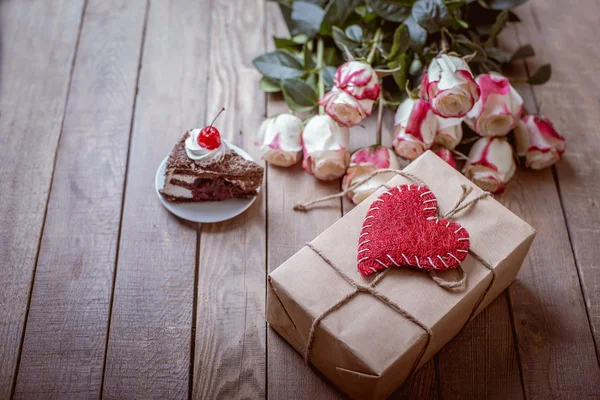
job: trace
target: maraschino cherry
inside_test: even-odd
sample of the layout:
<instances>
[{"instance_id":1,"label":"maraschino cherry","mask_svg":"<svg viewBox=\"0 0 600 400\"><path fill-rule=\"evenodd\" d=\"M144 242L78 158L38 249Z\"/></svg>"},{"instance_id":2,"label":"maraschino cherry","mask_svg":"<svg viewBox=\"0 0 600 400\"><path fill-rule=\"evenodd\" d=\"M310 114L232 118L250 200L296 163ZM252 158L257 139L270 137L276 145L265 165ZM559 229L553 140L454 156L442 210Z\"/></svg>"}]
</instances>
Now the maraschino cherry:
<instances>
[{"instance_id":1,"label":"maraschino cherry","mask_svg":"<svg viewBox=\"0 0 600 400\"><path fill-rule=\"evenodd\" d=\"M224 106L219 112L210 125L203 128L198 135L197 138L198 145L204 148L209 150L213 150L217 148L221 145L220 133L213 125L216 120L219 116L225 109Z\"/></svg>"}]
</instances>

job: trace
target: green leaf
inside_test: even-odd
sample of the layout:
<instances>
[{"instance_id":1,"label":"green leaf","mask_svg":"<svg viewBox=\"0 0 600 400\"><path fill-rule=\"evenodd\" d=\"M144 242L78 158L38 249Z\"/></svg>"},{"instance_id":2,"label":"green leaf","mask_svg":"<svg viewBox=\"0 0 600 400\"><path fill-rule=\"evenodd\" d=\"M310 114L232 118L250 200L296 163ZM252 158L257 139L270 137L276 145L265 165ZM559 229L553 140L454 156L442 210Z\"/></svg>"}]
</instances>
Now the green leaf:
<instances>
[{"instance_id":1,"label":"green leaf","mask_svg":"<svg viewBox=\"0 0 600 400\"><path fill-rule=\"evenodd\" d=\"M534 50L531 45L528 44L520 47L515 51L509 61L513 61L526 58L535 56L535 54Z\"/></svg>"},{"instance_id":2,"label":"green leaf","mask_svg":"<svg viewBox=\"0 0 600 400\"><path fill-rule=\"evenodd\" d=\"M274 93L282 91L280 85L277 80L273 80L263 76L260 81L259 88L261 91L269 93Z\"/></svg>"},{"instance_id":3,"label":"green leaf","mask_svg":"<svg viewBox=\"0 0 600 400\"><path fill-rule=\"evenodd\" d=\"M300 44L296 43L292 38L273 37L274 43L276 48L279 49L297 50L299 48Z\"/></svg>"},{"instance_id":4,"label":"green leaf","mask_svg":"<svg viewBox=\"0 0 600 400\"><path fill-rule=\"evenodd\" d=\"M512 8L525 3L528 1L526 0L485 0L485 1L490 9L498 10L502 10Z\"/></svg>"},{"instance_id":5,"label":"green leaf","mask_svg":"<svg viewBox=\"0 0 600 400\"><path fill-rule=\"evenodd\" d=\"M408 29L411 41L411 48L417 52L422 53L425 43L427 39L427 31L416 22L412 16L407 18L404 23Z\"/></svg>"},{"instance_id":6,"label":"green leaf","mask_svg":"<svg viewBox=\"0 0 600 400\"><path fill-rule=\"evenodd\" d=\"M355 50L360 44L360 43L353 40L347 37L345 33L339 28L334 26L332 29L332 34L334 42L339 49L345 53L344 46L351 51Z\"/></svg>"},{"instance_id":7,"label":"green leaf","mask_svg":"<svg viewBox=\"0 0 600 400\"><path fill-rule=\"evenodd\" d=\"M322 8L317 5L304 1L294 1L291 14L291 19L299 31L299 33L302 33L306 35L310 38L314 37L319 31L324 18L325 12Z\"/></svg>"},{"instance_id":8,"label":"green leaf","mask_svg":"<svg viewBox=\"0 0 600 400\"><path fill-rule=\"evenodd\" d=\"M529 78L527 82L530 84L535 85L540 85L545 83L550 79L551 75L551 65L549 64L545 64L540 67L534 75Z\"/></svg>"},{"instance_id":9,"label":"green leaf","mask_svg":"<svg viewBox=\"0 0 600 400\"><path fill-rule=\"evenodd\" d=\"M320 33L324 35L332 35L332 26L341 26L355 9L357 7L361 4L361 0L334 0L329 3L325 10L325 14L323 20L320 30Z\"/></svg>"},{"instance_id":10,"label":"green leaf","mask_svg":"<svg viewBox=\"0 0 600 400\"><path fill-rule=\"evenodd\" d=\"M469 27L469 23L459 18L457 18L456 17L455 22L458 26L459 27L455 29L463 28L464 29L468 29Z\"/></svg>"},{"instance_id":11,"label":"green leaf","mask_svg":"<svg viewBox=\"0 0 600 400\"><path fill-rule=\"evenodd\" d=\"M397 28L394 33L393 41L391 49L387 59L392 59L399 53L405 53L410 46L411 42L410 34L408 28L405 24L400 24Z\"/></svg>"},{"instance_id":12,"label":"green leaf","mask_svg":"<svg viewBox=\"0 0 600 400\"><path fill-rule=\"evenodd\" d=\"M489 37L487 41L487 43L494 45L497 36L501 31L504 27L508 18L508 11L504 10L497 16L495 23L492 26Z\"/></svg>"},{"instance_id":13,"label":"green leaf","mask_svg":"<svg viewBox=\"0 0 600 400\"><path fill-rule=\"evenodd\" d=\"M392 4L391 2L382 0L367 0L367 5L381 17L386 20L394 22L402 22L409 17L411 12L410 7L398 4Z\"/></svg>"},{"instance_id":14,"label":"green leaf","mask_svg":"<svg viewBox=\"0 0 600 400\"><path fill-rule=\"evenodd\" d=\"M314 88L305 82L299 79L286 79L282 81L282 88L285 100L292 111L302 112L309 111L318 105L318 95Z\"/></svg>"},{"instance_id":15,"label":"green leaf","mask_svg":"<svg viewBox=\"0 0 600 400\"><path fill-rule=\"evenodd\" d=\"M429 33L434 33L439 31L443 27L447 25L451 22L451 17L446 6L442 0L418 0L412 7L411 15L419 25L423 27Z\"/></svg>"},{"instance_id":16,"label":"green leaf","mask_svg":"<svg viewBox=\"0 0 600 400\"><path fill-rule=\"evenodd\" d=\"M400 67L402 68L400 70L396 71L392 74L393 78L399 89L403 92L407 81L408 77L409 62L411 61L411 57L406 53L402 53L397 55L395 59L387 63L388 68L393 69Z\"/></svg>"},{"instance_id":17,"label":"green leaf","mask_svg":"<svg viewBox=\"0 0 600 400\"><path fill-rule=\"evenodd\" d=\"M326 91L332 90L336 68L331 66L325 66L323 70L323 83L324 81Z\"/></svg>"},{"instance_id":18,"label":"green leaf","mask_svg":"<svg viewBox=\"0 0 600 400\"><path fill-rule=\"evenodd\" d=\"M345 35L351 40L358 42L360 42L362 39L363 32L361 27L357 25L352 25L348 27L347 27L345 31Z\"/></svg>"},{"instance_id":19,"label":"green leaf","mask_svg":"<svg viewBox=\"0 0 600 400\"><path fill-rule=\"evenodd\" d=\"M488 57L493 59L501 63L502 64L510 62L511 58L510 54L506 53L506 52L498 48L494 47L486 47L484 49Z\"/></svg>"},{"instance_id":20,"label":"green leaf","mask_svg":"<svg viewBox=\"0 0 600 400\"><path fill-rule=\"evenodd\" d=\"M299 77L304 74L303 65L292 54L285 50L277 50L272 52L266 53L254 59L253 62L254 66L265 76L272 79L286 79Z\"/></svg>"}]
</instances>

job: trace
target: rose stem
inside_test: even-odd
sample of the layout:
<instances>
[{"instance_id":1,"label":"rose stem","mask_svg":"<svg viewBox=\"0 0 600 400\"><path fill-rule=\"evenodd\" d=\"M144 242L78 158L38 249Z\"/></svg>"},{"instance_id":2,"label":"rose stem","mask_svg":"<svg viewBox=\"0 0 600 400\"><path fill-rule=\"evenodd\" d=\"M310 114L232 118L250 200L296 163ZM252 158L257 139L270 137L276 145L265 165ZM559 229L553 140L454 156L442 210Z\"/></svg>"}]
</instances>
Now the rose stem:
<instances>
[{"instance_id":1,"label":"rose stem","mask_svg":"<svg viewBox=\"0 0 600 400\"><path fill-rule=\"evenodd\" d=\"M378 113L377 117L376 138L376 144L380 145L381 144L382 136L382 123L384 107L383 108L384 104L382 93L381 95L381 92L378 101Z\"/></svg>"},{"instance_id":2,"label":"rose stem","mask_svg":"<svg viewBox=\"0 0 600 400\"><path fill-rule=\"evenodd\" d=\"M370 51L367 57L367 63L372 64L374 60L375 52L380 36L382 32L381 27L379 27L376 32L373 41Z\"/></svg>"},{"instance_id":3,"label":"rose stem","mask_svg":"<svg viewBox=\"0 0 600 400\"><path fill-rule=\"evenodd\" d=\"M323 97L325 93L325 87L323 77L323 69L324 47L324 42L323 38L319 37L317 43L317 58L318 80L318 88L319 100ZM324 107L319 104L319 114L322 115L325 113Z\"/></svg>"}]
</instances>

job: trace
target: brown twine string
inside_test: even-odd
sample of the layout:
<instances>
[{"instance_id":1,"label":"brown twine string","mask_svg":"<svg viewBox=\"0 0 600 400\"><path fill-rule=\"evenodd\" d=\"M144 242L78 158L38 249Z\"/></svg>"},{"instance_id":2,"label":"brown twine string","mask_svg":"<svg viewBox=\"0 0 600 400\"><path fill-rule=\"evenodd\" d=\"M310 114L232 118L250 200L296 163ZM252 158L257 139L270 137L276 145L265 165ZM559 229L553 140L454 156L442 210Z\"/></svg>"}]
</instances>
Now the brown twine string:
<instances>
[{"instance_id":1,"label":"brown twine string","mask_svg":"<svg viewBox=\"0 0 600 400\"><path fill-rule=\"evenodd\" d=\"M326 196L310 201L303 203L296 204L293 208L296 211L307 211L309 207L317 203L323 202L332 199L339 198L344 196L366 182L378 175L386 173L393 173L398 175L403 176L414 181L423 186L427 186L423 180L418 177L414 175L400 170L390 169L381 169L373 172L366 177L361 180L350 186L346 189L338 193L331 195Z\"/></svg>"},{"instance_id":2,"label":"brown twine string","mask_svg":"<svg viewBox=\"0 0 600 400\"><path fill-rule=\"evenodd\" d=\"M487 294L488 294L492 287L496 278L497 274L493 266L472 250L469 250L469 254L473 257L491 272L492 277L488 285L475 304L471 313L465 323L463 327L467 325L474 317L479 307L483 302Z\"/></svg>"},{"instance_id":3,"label":"brown twine string","mask_svg":"<svg viewBox=\"0 0 600 400\"><path fill-rule=\"evenodd\" d=\"M336 266L332 261L310 243L305 244L318 255L332 268L349 283L353 286L354 290L345 296L314 319L310 329L303 356L306 363L310 363L310 356L316 332L316 328L322 319L345 304L357 294L361 292L370 294L380 301L385 304L405 318L418 326L426 332L427 336L425 345L419 354L412 367L409 376L411 376L418 366L428 347L432 337L432 333L430 329L411 314L400 307L386 296L377 291L374 287L382 278L388 270L386 270L376 276L369 286L361 285Z\"/></svg>"}]
</instances>

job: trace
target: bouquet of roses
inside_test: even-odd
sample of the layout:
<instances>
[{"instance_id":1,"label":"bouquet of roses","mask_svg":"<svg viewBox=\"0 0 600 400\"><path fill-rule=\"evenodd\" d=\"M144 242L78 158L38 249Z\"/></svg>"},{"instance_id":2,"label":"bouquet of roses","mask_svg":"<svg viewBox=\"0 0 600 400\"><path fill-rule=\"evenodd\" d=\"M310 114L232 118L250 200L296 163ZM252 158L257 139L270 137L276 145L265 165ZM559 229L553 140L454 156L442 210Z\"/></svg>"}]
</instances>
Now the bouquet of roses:
<instances>
[{"instance_id":1,"label":"bouquet of roses","mask_svg":"<svg viewBox=\"0 0 600 400\"><path fill-rule=\"evenodd\" d=\"M274 39L277 50L257 57L253 62L263 76L259 85L265 92L282 92L291 113L269 117L263 124L259 133L263 158L272 165L291 166L302 159L304 170L323 180L343 178L344 189L378 169L400 168L397 156L410 162L430 148L456 168L455 157L464 160L463 173L483 189L499 194L516 170L515 154L525 159L525 166L532 169L541 169L557 163L565 149L565 141L545 116L527 114L521 97L501 71L513 61L535 55L529 44L510 55L498 47L497 36L508 22L518 22L518 17L509 9L527 0L278 0L292 37ZM384 106L396 108L393 148L376 145L348 153L349 128L360 124L378 108L379 114L377 130L381 130L381 113ZM353 202L359 203L388 178L383 174L348 195ZM550 76L550 65L544 65L527 81L532 84L543 84ZM293 113L309 114L303 121ZM458 145L467 155L457 151Z\"/></svg>"}]
</instances>

